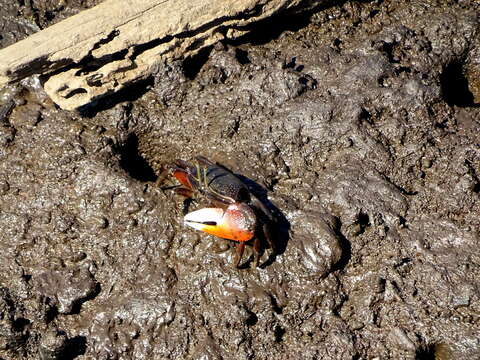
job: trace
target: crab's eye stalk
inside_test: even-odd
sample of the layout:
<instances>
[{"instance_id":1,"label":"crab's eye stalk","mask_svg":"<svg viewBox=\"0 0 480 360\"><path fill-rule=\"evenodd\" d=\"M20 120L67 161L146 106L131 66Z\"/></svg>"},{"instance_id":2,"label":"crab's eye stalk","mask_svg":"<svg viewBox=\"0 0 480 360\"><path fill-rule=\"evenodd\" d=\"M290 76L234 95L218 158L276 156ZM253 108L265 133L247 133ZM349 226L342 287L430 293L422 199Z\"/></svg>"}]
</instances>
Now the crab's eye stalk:
<instances>
[{"instance_id":1,"label":"crab's eye stalk","mask_svg":"<svg viewBox=\"0 0 480 360\"><path fill-rule=\"evenodd\" d=\"M255 214L249 206L244 204L231 204L226 210L218 208L205 208L187 214L184 219L185 224L194 228L222 238L243 242L252 239L255 233L256 219Z\"/></svg>"}]
</instances>

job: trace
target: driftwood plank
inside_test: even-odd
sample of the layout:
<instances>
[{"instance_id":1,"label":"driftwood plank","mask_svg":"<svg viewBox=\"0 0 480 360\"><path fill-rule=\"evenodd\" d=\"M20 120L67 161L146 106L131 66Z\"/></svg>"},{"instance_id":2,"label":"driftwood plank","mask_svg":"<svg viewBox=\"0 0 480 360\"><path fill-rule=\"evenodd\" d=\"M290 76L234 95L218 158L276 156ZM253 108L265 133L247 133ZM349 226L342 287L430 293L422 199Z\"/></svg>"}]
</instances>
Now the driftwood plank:
<instances>
[{"instance_id":1,"label":"driftwood plank","mask_svg":"<svg viewBox=\"0 0 480 360\"><path fill-rule=\"evenodd\" d=\"M44 85L45 90L57 105L65 109L74 109L119 90L127 85L150 75L152 67L156 62L184 58L226 37L234 38L245 33L247 25L286 10L321 2L308 0L106 0L105 2L54 25L0 51L0 86L34 74L45 74L49 76Z\"/></svg>"}]
</instances>

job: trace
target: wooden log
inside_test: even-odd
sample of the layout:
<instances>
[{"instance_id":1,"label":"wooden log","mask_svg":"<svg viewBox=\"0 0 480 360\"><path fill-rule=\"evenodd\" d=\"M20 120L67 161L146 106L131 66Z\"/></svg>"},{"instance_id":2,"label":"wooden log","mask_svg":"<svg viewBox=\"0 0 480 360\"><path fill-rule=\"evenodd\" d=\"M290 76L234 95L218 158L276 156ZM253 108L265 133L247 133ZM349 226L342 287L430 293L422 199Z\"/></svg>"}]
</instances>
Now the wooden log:
<instances>
[{"instance_id":1,"label":"wooden log","mask_svg":"<svg viewBox=\"0 0 480 360\"><path fill-rule=\"evenodd\" d=\"M49 75L44 84L45 91L61 108L72 110L119 90L131 83L149 76L155 62L186 58L224 38L235 38L245 33L248 25L289 9L296 8L305 3L312 7L312 0L108 0L54 25L0 51L0 86L16 81L33 74Z\"/></svg>"}]
</instances>

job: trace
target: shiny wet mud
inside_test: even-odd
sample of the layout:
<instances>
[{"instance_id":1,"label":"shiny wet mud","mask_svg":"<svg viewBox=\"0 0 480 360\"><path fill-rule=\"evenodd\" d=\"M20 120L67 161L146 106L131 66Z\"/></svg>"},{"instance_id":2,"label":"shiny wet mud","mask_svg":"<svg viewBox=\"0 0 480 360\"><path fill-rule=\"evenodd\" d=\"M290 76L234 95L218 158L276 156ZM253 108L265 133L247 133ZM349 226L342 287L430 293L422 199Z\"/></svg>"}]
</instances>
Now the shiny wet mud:
<instances>
[{"instance_id":1,"label":"shiny wet mud","mask_svg":"<svg viewBox=\"0 0 480 360\"><path fill-rule=\"evenodd\" d=\"M219 45L189 61L159 66L153 78L78 114L59 110L45 97L34 78L0 91L0 150L0 358L11 359L272 359L471 359L480 357L479 300L480 131L479 84L480 49L478 8L474 1L432 1L423 2L340 2L285 23L285 19L269 24L273 32L257 31L239 43ZM284 215L282 253L261 269L231 267L231 243L183 227L183 199L155 185L163 165L177 158L190 159L199 153L256 182L257 192ZM0 0L0 20L4 25L0 45L5 46L59 17L91 4L67 1L63 10L51 2L13 3Z\"/></svg>"}]
</instances>

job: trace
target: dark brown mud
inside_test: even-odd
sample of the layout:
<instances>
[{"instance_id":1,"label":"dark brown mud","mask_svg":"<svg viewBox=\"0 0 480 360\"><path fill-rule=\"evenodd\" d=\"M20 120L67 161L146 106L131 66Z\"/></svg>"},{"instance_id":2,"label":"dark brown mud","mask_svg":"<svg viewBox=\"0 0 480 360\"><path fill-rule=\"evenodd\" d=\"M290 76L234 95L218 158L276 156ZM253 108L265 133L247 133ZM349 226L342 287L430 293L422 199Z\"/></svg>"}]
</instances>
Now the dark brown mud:
<instances>
[{"instance_id":1,"label":"dark brown mud","mask_svg":"<svg viewBox=\"0 0 480 360\"><path fill-rule=\"evenodd\" d=\"M480 46L479 8L475 1L399 1L341 1L302 17L278 19L264 24L241 42L220 45L184 62L159 64L154 78L77 113L61 111L44 95L35 77L0 92L0 359L480 359L479 246L480 202ZM253 190L273 209L278 209L280 254L272 259L267 248L260 269L231 267L233 245L182 226L183 199L155 184L163 165L177 158L188 159L200 154L219 162L253 181ZM4 46L96 2L66 1L60 10L57 2L28 1L16 3L0 0L0 46Z\"/></svg>"}]
</instances>

